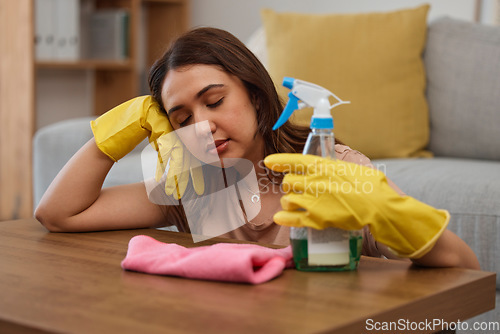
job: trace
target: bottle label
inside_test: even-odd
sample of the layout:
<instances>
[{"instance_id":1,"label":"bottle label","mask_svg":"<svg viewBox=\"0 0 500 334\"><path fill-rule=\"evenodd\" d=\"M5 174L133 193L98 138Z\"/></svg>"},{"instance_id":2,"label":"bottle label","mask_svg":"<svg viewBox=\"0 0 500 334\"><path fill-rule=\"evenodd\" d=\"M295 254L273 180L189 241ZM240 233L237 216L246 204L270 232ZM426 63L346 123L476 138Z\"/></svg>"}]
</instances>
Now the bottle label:
<instances>
[{"instance_id":1,"label":"bottle label","mask_svg":"<svg viewBox=\"0 0 500 334\"><path fill-rule=\"evenodd\" d=\"M328 228L321 230L317 230L312 228L308 228L308 259L309 265L325 265L332 266L348 264L350 260L349 253L349 231L335 228Z\"/></svg>"}]
</instances>

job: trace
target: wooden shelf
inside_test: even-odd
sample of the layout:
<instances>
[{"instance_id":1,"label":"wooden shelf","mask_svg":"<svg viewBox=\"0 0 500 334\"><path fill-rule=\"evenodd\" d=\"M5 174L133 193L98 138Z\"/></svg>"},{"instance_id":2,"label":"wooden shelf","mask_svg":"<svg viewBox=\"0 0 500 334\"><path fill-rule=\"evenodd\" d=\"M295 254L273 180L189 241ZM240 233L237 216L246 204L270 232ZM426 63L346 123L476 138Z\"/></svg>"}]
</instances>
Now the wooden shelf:
<instances>
[{"instance_id":1,"label":"wooden shelf","mask_svg":"<svg viewBox=\"0 0 500 334\"><path fill-rule=\"evenodd\" d=\"M119 104L140 94L141 80L144 74L154 61L174 38L188 29L190 0L79 0L91 1L96 9L115 8L127 9L130 15L129 26L129 59L122 61L90 60L66 61L35 61L34 56L34 5L36 0L0 0L0 35L0 52L2 61L9 65L0 67L0 80L10 85L0 85L0 117L2 124L0 135L0 187L2 194L0 198L0 221L13 219L33 217L32 192L32 141L36 116L35 112L36 78L38 69L63 71L78 70L90 70L95 71L93 87L94 114L99 115ZM143 53L144 62L140 64L139 55Z\"/></svg>"},{"instance_id":2,"label":"wooden shelf","mask_svg":"<svg viewBox=\"0 0 500 334\"><path fill-rule=\"evenodd\" d=\"M143 2L148 3L160 3L177 4L183 4L186 2L182 0L143 0Z\"/></svg>"},{"instance_id":3,"label":"wooden shelf","mask_svg":"<svg viewBox=\"0 0 500 334\"><path fill-rule=\"evenodd\" d=\"M145 71L163 51L172 39L188 29L189 0L84 0L92 1L96 9L122 8L129 10L129 59L122 61L86 59L74 61L35 61L35 69L58 70L90 70L95 71L94 88L94 114L99 115L121 103L140 94L141 78ZM141 52L144 57L144 63L140 64L138 58ZM145 50L138 50L142 46Z\"/></svg>"},{"instance_id":4,"label":"wooden shelf","mask_svg":"<svg viewBox=\"0 0 500 334\"><path fill-rule=\"evenodd\" d=\"M66 69L70 70L74 69L87 70L130 70L132 66L131 60L116 61L112 60L79 60L77 61L36 61L35 65L37 69Z\"/></svg>"}]
</instances>

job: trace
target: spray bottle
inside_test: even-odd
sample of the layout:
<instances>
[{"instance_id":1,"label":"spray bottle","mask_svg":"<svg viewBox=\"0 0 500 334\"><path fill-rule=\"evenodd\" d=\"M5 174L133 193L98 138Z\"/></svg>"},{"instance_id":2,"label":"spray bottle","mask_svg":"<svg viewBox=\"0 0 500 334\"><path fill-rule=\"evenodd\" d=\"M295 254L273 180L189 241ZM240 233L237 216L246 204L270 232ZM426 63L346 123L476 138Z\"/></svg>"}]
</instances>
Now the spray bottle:
<instances>
[{"instance_id":1,"label":"spray bottle","mask_svg":"<svg viewBox=\"0 0 500 334\"><path fill-rule=\"evenodd\" d=\"M311 228L291 228L290 236L293 252L294 261L297 269L307 271L340 271L356 269L360 257L362 242L361 231L350 231L334 228L327 228L323 230L318 230ZM301 80L285 77L282 84L291 90L288 95L289 100L279 119L274 126L273 130L277 129L287 121L294 111L307 107L314 108L310 126L311 130L304 147L303 154L311 154L335 160L335 143L333 129L333 119L330 110L337 106L350 103L349 101L344 101L328 90L320 86ZM337 102L330 106L330 97L334 98Z\"/></svg>"}]
</instances>

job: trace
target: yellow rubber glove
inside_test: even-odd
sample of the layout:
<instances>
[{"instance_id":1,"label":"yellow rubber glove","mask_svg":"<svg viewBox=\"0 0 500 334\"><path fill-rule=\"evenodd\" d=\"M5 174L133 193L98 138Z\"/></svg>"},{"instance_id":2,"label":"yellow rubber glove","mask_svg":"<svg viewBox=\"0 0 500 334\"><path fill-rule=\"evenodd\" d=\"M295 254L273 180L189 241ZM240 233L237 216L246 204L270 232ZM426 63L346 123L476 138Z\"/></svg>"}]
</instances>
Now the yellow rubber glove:
<instances>
[{"instance_id":1,"label":"yellow rubber glove","mask_svg":"<svg viewBox=\"0 0 500 334\"><path fill-rule=\"evenodd\" d=\"M150 96L141 96L125 102L107 112L91 122L91 126L97 147L115 162L125 156L147 137L149 137L149 141L158 153L158 164L156 174L162 173L169 157L167 153L159 151L158 139L162 136L171 133L173 129L167 117L162 111L157 102ZM182 158L184 154L183 149L176 149L174 157L170 163L170 171L166 180L175 180L176 183L167 183L168 191L172 194L174 188L178 188L176 194L178 199L183 195L190 175L183 173L177 176L173 173L183 170L189 170L189 166L181 165L193 161ZM200 168L198 173L192 174L195 190L204 192L204 180ZM164 142L164 150L167 149L168 142ZM185 156L190 156L189 151Z\"/></svg>"},{"instance_id":2,"label":"yellow rubber glove","mask_svg":"<svg viewBox=\"0 0 500 334\"><path fill-rule=\"evenodd\" d=\"M141 96L125 102L103 114L95 120L91 121L91 126L96 143L100 150L116 162L131 151L148 136L151 143L157 148L155 142L157 138L164 134L174 131L166 115L162 114L159 106L151 96Z\"/></svg>"},{"instance_id":3,"label":"yellow rubber glove","mask_svg":"<svg viewBox=\"0 0 500 334\"><path fill-rule=\"evenodd\" d=\"M439 210L408 196L401 196L388 185L385 175L377 170L345 161L325 159L317 156L297 154L272 154L263 161L267 167L278 172L288 173L283 180L283 189L286 194L280 199L283 210L274 215L274 220L277 224L298 227L311 227L317 229L335 227L350 230L357 230L368 224L374 239L386 245L399 257L419 258L429 251L446 228L450 217L446 210Z\"/></svg>"},{"instance_id":4,"label":"yellow rubber glove","mask_svg":"<svg viewBox=\"0 0 500 334\"><path fill-rule=\"evenodd\" d=\"M155 179L159 182L166 168L167 163L170 159L169 169L166 177L165 192L168 195L172 195L177 199L181 198L184 193L187 186L190 174L193 184L193 188L198 195L204 194L204 179L200 161L190 153L176 134L172 132L168 134L160 136L157 140L159 156Z\"/></svg>"}]
</instances>

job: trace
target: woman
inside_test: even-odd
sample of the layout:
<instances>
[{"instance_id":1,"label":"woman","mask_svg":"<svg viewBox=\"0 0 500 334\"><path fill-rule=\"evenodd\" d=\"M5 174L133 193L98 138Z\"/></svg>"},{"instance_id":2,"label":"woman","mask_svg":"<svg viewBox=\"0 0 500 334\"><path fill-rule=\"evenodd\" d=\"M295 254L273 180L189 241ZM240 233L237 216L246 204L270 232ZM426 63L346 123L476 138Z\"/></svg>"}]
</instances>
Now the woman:
<instances>
[{"instance_id":1,"label":"woman","mask_svg":"<svg viewBox=\"0 0 500 334\"><path fill-rule=\"evenodd\" d=\"M259 178L261 211L253 218L225 236L235 238L284 245L288 243L288 228L273 223L273 215L280 210L281 190L274 185L281 183L281 177L269 171L262 163L265 157L274 153L294 153L302 151L309 129L287 123L275 132L271 130L282 110L282 105L271 79L262 64L243 44L228 32L211 28L198 28L180 37L152 67L149 82L153 99L140 99L127 103L125 107L114 109L100 117L93 125L94 137L64 167L48 189L35 213L38 220L51 231L85 231L155 227L175 224L181 231L189 231L183 206L164 206L155 204L149 200L144 182L102 189L104 179L115 161L127 153L147 135L153 143L161 136L171 131L202 123L207 124L219 159L242 159L251 161ZM476 257L467 245L449 230L444 230L427 253L414 261L422 265L479 268ZM365 227L364 255L395 257L383 244L375 242ZM337 144L337 158L365 165L371 165L367 158L343 145ZM197 177L193 175L186 192L199 189ZM390 183L394 190L402 193L397 187Z\"/></svg>"}]
</instances>

